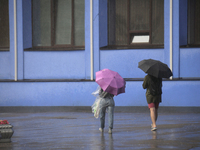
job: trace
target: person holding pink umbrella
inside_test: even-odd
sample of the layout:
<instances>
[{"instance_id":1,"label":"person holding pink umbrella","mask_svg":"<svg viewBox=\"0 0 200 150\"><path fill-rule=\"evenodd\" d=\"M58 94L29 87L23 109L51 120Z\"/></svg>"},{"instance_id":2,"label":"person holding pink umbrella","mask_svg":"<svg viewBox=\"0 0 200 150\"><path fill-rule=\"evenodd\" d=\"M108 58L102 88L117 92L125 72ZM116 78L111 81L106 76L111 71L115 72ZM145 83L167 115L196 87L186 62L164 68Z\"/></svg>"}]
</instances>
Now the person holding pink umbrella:
<instances>
[{"instance_id":1,"label":"person holding pink umbrella","mask_svg":"<svg viewBox=\"0 0 200 150\"><path fill-rule=\"evenodd\" d=\"M108 133L111 134L112 134L114 115L114 111L115 103L113 97L116 96L121 93L125 93L125 81L117 72L107 69L103 69L103 70L96 72L96 80L95 80L98 84L99 86L96 91L92 93L95 97L96 95L96 99L93 105L92 106L92 111L97 119L100 114L100 120L101 126L99 129L102 133L104 132L105 124L105 119L106 109L108 113L108 119L109 129Z\"/></svg>"}]
</instances>

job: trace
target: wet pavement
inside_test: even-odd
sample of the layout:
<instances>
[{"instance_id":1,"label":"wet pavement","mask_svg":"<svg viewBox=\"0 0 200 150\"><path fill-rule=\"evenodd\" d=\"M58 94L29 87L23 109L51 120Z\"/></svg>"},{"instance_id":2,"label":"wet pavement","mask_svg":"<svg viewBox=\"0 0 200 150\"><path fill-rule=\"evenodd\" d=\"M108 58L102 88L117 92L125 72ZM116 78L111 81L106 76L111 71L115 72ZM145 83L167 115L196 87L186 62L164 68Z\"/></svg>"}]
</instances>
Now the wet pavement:
<instances>
[{"instance_id":1,"label":"wet pavement","mask_svg":"<svg viewBox=\"0 0 200 150\"><path fill-rule=\"evenodd\" d=\"M156 149L163 150L173 149L182 150L200 150L200 113L172 113L160 112L157 124L158 131L152 132L150 128L151 121L148 112L143 112L137 113L115 112L113 134L108 134L108 124L106 119L106 127L103 134L98 130L100 123L99 119L95 119L92 113L88 112L43 112L41 113L0 113L0 119L7 119L13 126L14 133L11 139L12 143L0 143L0 150L52 150L56 149L83 150L129 150L133 149L140 150L152 150Z\"/></svg>"}]
</instances>

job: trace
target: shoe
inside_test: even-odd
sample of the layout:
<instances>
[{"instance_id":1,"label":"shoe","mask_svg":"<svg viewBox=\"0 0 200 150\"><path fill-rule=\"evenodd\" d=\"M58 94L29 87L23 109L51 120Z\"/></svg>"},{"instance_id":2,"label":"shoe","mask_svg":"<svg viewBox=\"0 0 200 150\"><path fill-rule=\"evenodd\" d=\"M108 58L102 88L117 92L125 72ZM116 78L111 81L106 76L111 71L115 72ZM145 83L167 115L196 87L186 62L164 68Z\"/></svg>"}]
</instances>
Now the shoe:
<instances>
[{"instance_id":1,"label":"shoe","mask_svg":"<svg viewBox=\"0 0 200 150\"><path fill-rule=\"evenodd\" d=\"M152 131L156 131L157 129L157 127L154 127L150 130Z\"/></svg>"},{"instance_id":2,"label":"shoe","mask_svg":"<svg viewBox=\"0 0 200 150\"><path fill-rule=\"evenodd\" d=\"M104 131L104 129L100 128L99 127L99 131L103 133Z\"/></svg>"},{"instance_id":3,"label":"shoe","mask_svg":"<svg viewBox=\"0 0 200 150\"><path fill-rule=\"evenodd\" d=\"M108 133L111 134L112 134L112 129L110 127Z\"/></svg>"}]
</instances>

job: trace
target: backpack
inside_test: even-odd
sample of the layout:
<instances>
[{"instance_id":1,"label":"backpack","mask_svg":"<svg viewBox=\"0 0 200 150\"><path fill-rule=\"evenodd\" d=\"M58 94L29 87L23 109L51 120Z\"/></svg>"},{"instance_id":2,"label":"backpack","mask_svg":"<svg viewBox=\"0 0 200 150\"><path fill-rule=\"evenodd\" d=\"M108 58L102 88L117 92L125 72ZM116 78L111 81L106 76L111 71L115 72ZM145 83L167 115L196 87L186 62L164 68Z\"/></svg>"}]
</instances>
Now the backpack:
<instances>
[{"instance_id":1,"label":"backpack","mask_svg":"<svg viewBox=\"0 0 200 150\"><path fill-rule=\"evenodd\" d=\"M150 89L150 94L154 96L157 95L161 95L162 93L162 80L158 79L156 79L156 80L151 78L150 82L149 91Z\"/></svg>"}]
</instances>

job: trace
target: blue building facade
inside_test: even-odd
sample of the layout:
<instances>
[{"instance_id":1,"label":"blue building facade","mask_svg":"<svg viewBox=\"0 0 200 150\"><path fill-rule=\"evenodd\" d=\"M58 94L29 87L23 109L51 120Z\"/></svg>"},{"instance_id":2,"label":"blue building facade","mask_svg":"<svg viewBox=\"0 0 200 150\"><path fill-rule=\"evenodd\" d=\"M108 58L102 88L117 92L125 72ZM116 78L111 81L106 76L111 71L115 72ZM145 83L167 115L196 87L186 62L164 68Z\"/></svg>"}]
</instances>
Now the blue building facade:
<instances>
[{"instance_id":1,"label":"blue building facade","mask_svg":"<svg viewBox=\"0 0 200 150\"><path fill-rule=\"evenodd\" d=\"M8 0L9 16L9 50L0 50L0 106L91 106L95 99L91 94L97 87L95 80L95 72L100 70L106 68L119 72L122 77L126 79L126 92L115 97L116 106L147 106L146 102L145 91L142 87L143 79L146 74L138 68L138 62L142 60L151 58L162 61L170 66L173 72L172 79L163 80L163 90L161 106L196 107L200 107L200 90L200 47L183 46L188 44L188 20L187 16L188 0L164 0L164 46L157 48L121 48L113 49L105 47L108 43L108 19L107 15L108 9L108 4L107 0L85 0L84 25L85 41L84 48L69 50L70 49L38 50L34 50L32 46L33 45L32 8L32 0ZM92 12L90 6L92 3ZM92 23L90 20L92 15Z\"/></svg>"}]
</instances>

